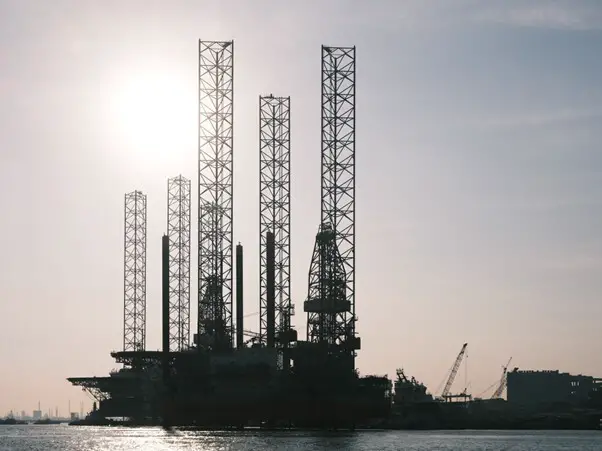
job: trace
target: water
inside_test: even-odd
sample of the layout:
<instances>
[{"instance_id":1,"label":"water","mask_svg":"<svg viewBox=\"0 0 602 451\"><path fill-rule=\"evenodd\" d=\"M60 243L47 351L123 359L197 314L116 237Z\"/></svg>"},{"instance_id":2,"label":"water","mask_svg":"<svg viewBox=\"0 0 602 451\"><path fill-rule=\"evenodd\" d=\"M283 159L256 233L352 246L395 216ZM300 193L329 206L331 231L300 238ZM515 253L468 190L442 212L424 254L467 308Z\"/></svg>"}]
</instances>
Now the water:
<instances>
[{"instance_id":1,"label":"water","mask_svg":"<svg viewBox=\"0 0 602 451\"><path fill-rule=\"evenodd\" d=\"M333 450L365 451L369 450L388 451L398 450L419 451L433 450L446 451L557 451L563 450L580 451L602 451L602 432L592 431L471 431L429 432L377 431L345 433L273 432L202 432L179 431L170 433L158 428L125 428L71 427L64 425L31 425L27 426L0 426L0 451L51 451L142 450L147 451L170 450L225 451L302 450L306 451Z\"/></svg>"}]
</instances>

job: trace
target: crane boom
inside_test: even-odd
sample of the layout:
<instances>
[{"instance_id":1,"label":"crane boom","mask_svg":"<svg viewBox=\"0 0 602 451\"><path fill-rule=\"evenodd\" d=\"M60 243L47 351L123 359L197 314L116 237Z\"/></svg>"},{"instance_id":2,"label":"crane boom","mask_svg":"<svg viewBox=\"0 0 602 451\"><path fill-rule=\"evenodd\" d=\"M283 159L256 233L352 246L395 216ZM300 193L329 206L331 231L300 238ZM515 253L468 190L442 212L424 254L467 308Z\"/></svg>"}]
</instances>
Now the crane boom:
<instances>
[{"instance_id":1,"label":"crane boom","mask_svg":"<svg viewBox=\"0 0 602 451\"><path fill-rule=\"evenodd\" d=\"M257 332L252 331L248 330L244 329L246 330L243 330L243 335L250 337L254 337L255 338L259 337L259 333Z\"/></svg>"},{"instance_id":2,"label":"crane boom","mask_svg":"<svg viewBox=\"0 0 602 451\"><path fill-rule=\"evenodd\" d=\"M507 370L509 366L512 359L512 356L507 363L503 368L503 372L498 386L490 399L494 399L501 398L503 392L506 386L507 382Z\"/></svg>"},{"instance_id":3,"label":"crane boom","mask_svg":"<svg viewBox=\"0 0 602 451\"><path fill-rule=\"evenodd\" d=\"M467 343L464 343L461 350L456 359L453 366L449 377L446 383L443 391L441 396L444 397L448 395L452 385L454 381L463 358L467 347Z\"/></svg>"}]
</instances>

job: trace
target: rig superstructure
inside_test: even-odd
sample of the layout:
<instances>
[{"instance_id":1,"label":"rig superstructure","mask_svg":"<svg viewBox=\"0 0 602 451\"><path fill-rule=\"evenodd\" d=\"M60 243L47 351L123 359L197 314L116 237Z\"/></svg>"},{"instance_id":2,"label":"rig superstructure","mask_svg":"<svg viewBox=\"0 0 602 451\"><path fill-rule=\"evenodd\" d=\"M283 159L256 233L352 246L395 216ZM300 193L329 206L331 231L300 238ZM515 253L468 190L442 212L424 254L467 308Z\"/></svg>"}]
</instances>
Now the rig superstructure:
<instances>
[{"instance_id":1,"label":"rig superstructure","mask_svg":"<svg viewBox=\"0 0 602 451\"><path fill-rule=\"evenodd\" d=\"M385 417L391 408L392 382L386 377L360 377L354 362L361 343L356 333L355 298L355 47L322 47L321 215L308 277L308 293L302 307L307 316L307 340L299 340L291 320L295 310L291 297L290 263L291 185L290 157L291 101L289 96L259 95L259 203L260 255L259 332L244 329L243 246L239 243L233 253L233 183L234 41L200 41L199 46L198 250L198 315L196 332L190 341L190 216L191 198L190 181L181 176L168 179L167 200L167 233L162 240L162 351L146 350L146 196L138 191L126 195L125 250L124 349L111 355L124 367L106 377L68 379L89 392L99 404L91 417L98 425L110 418L127 418L136 423L213 427L276 426L352 427Z\"/></svg>"}]
</instances>

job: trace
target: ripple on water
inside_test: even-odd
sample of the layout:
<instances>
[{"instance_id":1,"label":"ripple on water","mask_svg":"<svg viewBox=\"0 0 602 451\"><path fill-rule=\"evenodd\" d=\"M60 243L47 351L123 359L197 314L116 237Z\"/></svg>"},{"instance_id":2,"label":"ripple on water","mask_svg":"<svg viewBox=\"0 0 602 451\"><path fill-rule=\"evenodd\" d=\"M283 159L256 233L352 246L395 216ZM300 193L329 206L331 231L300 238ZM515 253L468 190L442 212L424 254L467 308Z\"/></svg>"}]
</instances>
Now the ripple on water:
<instances>
[{"instance_id":1,"label":"ripple on water","mask_svg":"<svg viewBox=\"0 0 602 451\"><path fill-rule=\"evenodd\" d=\"M246 431L242 432L166 431L160 428L126 428L82 427L29 425L25 426L0 426L0 451L95 451L99 450L122 451L143 450L148 451L177 450L224 451L278 450L286 451L301 450L307 451L332 450L366 451L370 450L387 451L407 450L412 451L569 451L602 451L602 432L592 431L436 431L429 432L399 431L372 431L349 433L324 433L293 431L271 432Z\"/></svg>"}]
</instances>

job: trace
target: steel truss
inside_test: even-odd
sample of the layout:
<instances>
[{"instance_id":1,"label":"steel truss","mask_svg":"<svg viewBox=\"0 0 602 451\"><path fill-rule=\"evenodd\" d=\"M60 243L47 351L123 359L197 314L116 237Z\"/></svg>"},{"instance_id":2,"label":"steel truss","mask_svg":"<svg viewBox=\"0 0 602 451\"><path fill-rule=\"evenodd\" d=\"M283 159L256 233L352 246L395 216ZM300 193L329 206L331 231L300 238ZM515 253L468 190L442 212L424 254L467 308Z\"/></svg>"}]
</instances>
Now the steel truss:
<instances>
[{"instance_id":1,"label":"steel truss","mask_svg":"<svg viewBox=\"0 0 602 451\"><path fill-rule=\"evenodd\" d=\"M308 299L305 304L306 311L311 311L308 321L308 341L316 343L325 343L329 345L343 345L349 332L346 328L346 324L339 320L338 315L349 311L350 305L346 298L346 281L344 263L336 245L336 239L333 229L328 225L324 225L317 235L309 275Z\"/></svg>"},{"instance_id":2,"label":"steel truss","mask_svg":"<svg viewBox=\"0 0 602 451\"><path fill-rule=\"evenodd\" d=\"M168 206L167 233L169 240L169 350L180 351L188 348L190 339L190 233L191 185L190 180L180 176L168 179Z\"/></svg>"},{"instance_id":3,"label":"steel truss","mask_svg":"<svg viewBox=\"0 0 602 451\"><path fill-rule=\"evenodd\" d=\"M340 345L355 358L355 349L359 349L359 341L355 336L355 133L355 47L322 47L322 147L321 166L322 170L321 203L321 230L316 240L316 249L312 263L312 271L318 271L318 275L310 271L310 292L313 280L333 285L328 288L322 288L322 293L336 294L335 299L330 296L318 303L310 297L306 303L308 315L307 332L309 341L330 343ZM341 302L340 296L344 296L345 302ZM344 286L339 285L344 279Z\"/></svg>"},{"instance_id":4,"label":"steel truss","mask_svg":"<svg viewBox=\"0 0 602 451\"><path fill-rule=\"evenodd\" d=\"M166 357L164 351L145 351L141 352L112 352L111 356L115 359L117 363L134 368L138 370L158 367ZM171 351L168 356L168 361L172 361L175 355L191 355L188 353L182 353Z\"/></svg>"},{"instance_id":5,"label":"steel truss","mask_svg":"<svg viewBox=\"0 0 602 451\"><path fill-rule=\"evenodd\" d=\"M233 254L232 250L233 208L233 42L199 41L199 199L198 314L198 330L199 344L210 347L231 348L233 343L232 297L232 276Z\"/></svg>"},{"instance_id":6,"label":"steel truss","mask_svg":"<svg viewBox=\"0 0 602 451\"><path fill-rule=\"evenodd\" d=\"M68 378L69 383L70 381L75 386L79 386L93 399L99 402L106 400L110 398L110 384L112 381L110 377L99 378L95 377L90 377L88 378Z\"/></svg>"},{"instance_id":7,"label":"steel truss","mask_svg":"<svg viewBox=\"0 0 602 451\"><path fill-rule=\"evenodd\" d=\"M260 340L266 344L267 316L267 232L274 233L275 254L275 328L277 340L284 345L284 337L289 335L293 311L290 295L290 97L275 97L271 95L259 97L259 108L260 124L259 128L260 142L260 166L259 170L260 188Z\"/></svg>"},{"instance_id":8,"label":"steel truss","mask_svg":"<svg viewBox=\"0 0 602 451\"><path fill-rule=\"evenodd\" d=\"M124 351L141 351L145 349L146 324L146 255L147 233L147 196L138 190L125 195L124 258Z\"/></svg>"}]
</instances>

